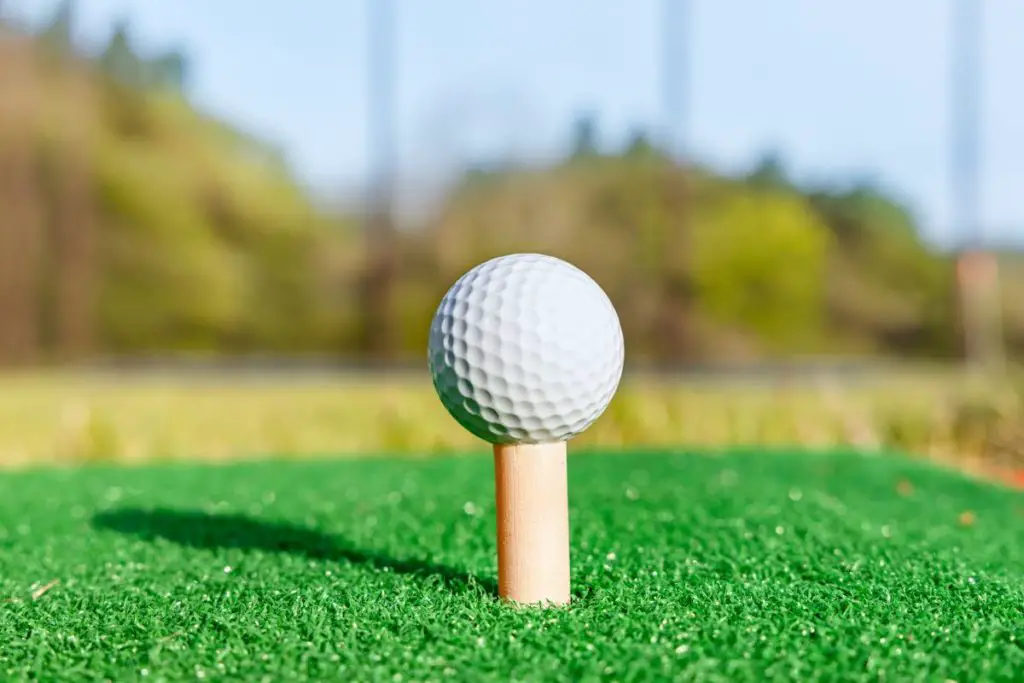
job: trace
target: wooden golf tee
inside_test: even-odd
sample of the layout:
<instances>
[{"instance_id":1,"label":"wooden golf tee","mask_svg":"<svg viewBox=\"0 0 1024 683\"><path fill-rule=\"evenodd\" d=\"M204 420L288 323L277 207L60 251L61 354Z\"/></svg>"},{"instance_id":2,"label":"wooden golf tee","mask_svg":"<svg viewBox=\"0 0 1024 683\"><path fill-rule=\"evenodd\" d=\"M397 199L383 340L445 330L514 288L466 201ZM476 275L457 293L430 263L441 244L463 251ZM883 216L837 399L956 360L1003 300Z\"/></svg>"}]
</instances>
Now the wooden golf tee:
<instances>
[{"instance_id":1,"label":"wooden golf tee","mask_svg":"<svg viewBox=\"0 0 1024 683\"><path fill-rule=\"evenodd\" d=\"M570 600L569 527L566 442L547 444L522 444L494 445L495 483L497 514L498 580L500 598L514 603L551 606L568 604Z\"/></svg>"}]
</instances>

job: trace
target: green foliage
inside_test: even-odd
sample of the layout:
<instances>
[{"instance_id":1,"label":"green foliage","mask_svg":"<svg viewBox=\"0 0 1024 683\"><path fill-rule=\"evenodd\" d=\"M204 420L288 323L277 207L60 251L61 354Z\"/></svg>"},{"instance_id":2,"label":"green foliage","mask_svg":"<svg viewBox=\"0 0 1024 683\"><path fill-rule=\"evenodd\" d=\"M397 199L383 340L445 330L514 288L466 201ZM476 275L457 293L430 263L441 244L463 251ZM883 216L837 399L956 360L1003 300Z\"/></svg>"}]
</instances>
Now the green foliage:
<instances>
[{"instance_id":1,"label":"green foliage","mask_svg":"<svg viewBox=\"0 0 1024 683\"><path fill-rule=\"evenodd\" d=\"M1019 296L1019 292L1024 291L1024 254L1003 253L998 260L998 277L1000 300L997 304L997 309L1000 314L1008 351L1016 358L1024 357L1024 298Z\"/></svg>"},{"instance_id":2,"label":"green foliage","mask_svg":"<svg viewBox=\"0 0 1024 683\"><path fill-rule=\"evenodd\" d=\"M778 154L765 154L746 175L731 179L699 167L680 168L640 129L618 154L600 152L596 119L583 115L575 122L565 162L529 170L495 167L472 172L444 199L440 213L424 229L399 233L395 240L397 273L389 310L401 356L419 361L436 303L457 276L486 258L515 251L543 251L574 262L597 278L618 306L633 359L685 361L809 353L866 353L921 357L950 356L957 348L957 305L951 260L922 241L913 215L900 200L864 183L850 188L804 188L794 181ZM59 161L60 130L72 112L88 134L99 287L94 308L101 352L356 353L369 319L357 286L367 265L365 240L351 228L355 218L319 212L295 181L281 152L272 145L194 110L180 92L188 79L188 56L175 52L145 57L132 44L130 28L122 22L83 74L88 92L74 88L53 69L46 72L46 116L22 125L28 135L42 135ZM61 4L40 42L72 48L74 2ZM1011 348L1024 354L1024 310L1008 295L1003 305ZM1006 281L1023 287L1020 264L1010 264ZM47 205L57 205L52 188L43 193Z\"/></svg>"},{"instance_id":3,"label":"green foliage","mask_svg":"<svg viewBox=\"0 0 1024 683\"><path fill-rule=\"evenodd\" d=\"M185 349L210 349L233 320L242 314L239 305L240 272L230 251L221 243L198 204L180 200L190 192L191 177L186 163L175 164L146 145L110 143L103 148L96 172L102 211L109 217L103 241L105 262L100 314L102 336L116 352L141 351L162 343ZM154 169L159 169L159 177L154 177Z\"/></svg>"},{"instance_id":4,"label":"green foliage","mask_svg":"<svg viewBox=\"0 0 1024 683\"><path fill-rule=\"evenodd\" d=\"M752 193L703 208L698 215L693 240L693 274L701 306L711 319L753 333L777 349L797 348L822 334L825 315L825 302L820 285L827 276L827 256L831 237L820 220L800 198L758 193Z\"/></svg>"},{"instance_id":5,"label":"green foliage","mask_svg":"<svg viewBox=\"0 0 1024 683\"><path fill-rule=\"evenodd\" d=\"M654 145L643 130L637 130L632 134L624 152L625 159L640 160L650 160L660 156L659 150Z\"/></svg>"},{"instance_id":6,"label":"green foliage","mask_svg":"<svg viewBox=\"0 0 1024 683\"><path fill-rule=\"evenodd\" d=\"M74 50L74 39L73 34L75 22L76 8L76 0L61 0L49 21L40 33L41 42L46 49L64 56L70 55Z\"/></svg>"},{"instance_id":7,"label":"green foliage","mask_svg":"<svg viewBox=\"0 0 1024 683\"><path fill-rule=\"evenodd\" d=\"M98 66L109 78L123 86L139 91L158 89L169 89L180 91L185 87L188 67L184 54L178 51L173 51L151 58L146 58L137 51L131 43L130 28L126 22L119 22L115 27L109 40L98 59Z\"/></svg>"},{"instance_id":8,"label":"green foliage","mask_svg":"<svg viewBox=\"0 0 1024 683\"><path fill-rule=\"evenodd\" d=\"M72 111L77 129L87 162L81 183L91 189L92 199L79 209L93 214L88 224L94 226L96 297L93 308L100 351L113 353L261 351L292 352L337 348L341 322L353 324L351 317L333 310L345 299L339 295L355 264L337 256L355 242L344 221L317 211L292 177L278 153L267 145L194 111L173 85L185 78L185 57L172 53L150 61L139 56L131 45L127 26L119 25L92 70L75 64L76 79L67 78L72 62L66 59L62 68L40 71L51 114L37 122L51 166L60 162ZM44 42L70 45L72 4L64 3L46 33ZM57 204L58 185L50 181L41 188L46 204Z\"/></svg>"},{"instance_id":9,"label":"green foliage","mask_svg":"<svg viewBox=\"0 0 1024 683\"><path fill-rule=\"evenodd\" d=\"M867 331L874 339L874 345L904 353L951 354L955 345L955 314L956 304L951 260L928 247L918 235L912 215L901 204L870 186L861 186L849 191L815 191L810 193L811 202L836 237L838 246L832 266L836 275L829 284L830 308L837 326L845 332L861 336Z\"/></svg>"},{"instance_id":10,"label":"green foliage","mask_svg":"<svg viewBox=\"0 0 1024 683\"><path fill-rule=\"evenodd\" d=\"M782 159L779 154L773 152L763 155L747 177L747 183L756 189L781 191L794 189Z\"/></svg>"}]
</instances>

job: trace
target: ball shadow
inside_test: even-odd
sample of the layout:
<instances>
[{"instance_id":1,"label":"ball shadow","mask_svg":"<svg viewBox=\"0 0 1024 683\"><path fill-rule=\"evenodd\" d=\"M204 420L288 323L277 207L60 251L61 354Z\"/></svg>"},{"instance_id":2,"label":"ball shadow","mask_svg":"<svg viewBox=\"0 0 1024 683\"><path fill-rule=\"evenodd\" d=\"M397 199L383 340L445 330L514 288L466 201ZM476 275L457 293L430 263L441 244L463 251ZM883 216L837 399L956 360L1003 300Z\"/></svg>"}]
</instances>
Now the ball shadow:
<instances>
[{"instance_id":1,"label":"ball shadow","mask_svg":"<svg viewBox=\"0 0 1024 683\"><path fill-rule=\"evenodd\" d=\"M350 563L427 579L441 579L449 589L460 592L477 592L482 589L493 594L497 592L497 583L492 579L484 578L450 567L415 559L401 559L351 546L340 537L293 524L260 520L242 514L212 514L193 510L122 508L100 513L93 517L93 525L97 528L136 536L147 540L164 539L183 546L201 549L219 549L226 548L291 554L318 560Z\"/></svg>"}]
</instances>

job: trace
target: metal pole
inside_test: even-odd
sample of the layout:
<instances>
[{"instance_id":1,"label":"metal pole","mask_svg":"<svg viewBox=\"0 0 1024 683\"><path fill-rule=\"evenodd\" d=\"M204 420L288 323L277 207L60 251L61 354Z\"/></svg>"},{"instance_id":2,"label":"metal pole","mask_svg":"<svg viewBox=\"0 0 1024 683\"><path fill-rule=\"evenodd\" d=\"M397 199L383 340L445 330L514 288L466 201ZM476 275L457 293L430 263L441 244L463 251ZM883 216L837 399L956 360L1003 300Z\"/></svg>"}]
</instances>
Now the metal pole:
<instances>
[{"instance_id":1,"label":"metal pole","mask_svg":"<svg viewBox=\"0 0 1024 683\"><path fill-rule=\"evenodd\" d=\"M661 290L661 302L657 326L658 352L664 361L687 362L692 350L691 324L694 310L694 289L690 256L691 214L692 199L690 178L688 138L690 95L689 91L690 13L690 0L663 0L661 16L661 79L664 134L661 147L672 163L664 164L662 169L669 223L669 239L664 253L658 257L657 272L652 274Z\"/></svg>"},{"instance_id":2,"label":"metal pole","mask_svg":"<svg viewBox=\"0 0 1024 683\"><path fill-rule=\"evenodd\" d=\"M690 0L662 0L662 76L661 83L665 122L665 149L673 159L685 155L687 150L689 67L689 45L687 31L690 18Z\"/></svg>"},{"instance_id":3,"label":"metal pole","mask_svg":"<svg viewBox=\"0 0 1024 683\"><path fill-rule=\"evenodd\" d=\"M952 113L952 174L954 206L954 217L960 229L964 231L968 249L982 248L983 236L977 213L978 203L980 64L980 0L956 0L952 27L954 52L951 77Z\"/></svg>"},{"instance_id":4,"label":"metal pole","mask_svg":"<svg viewBox=\"0 0 1024 683\"><path fill-rule=\"evenodd\" d=\"M370 0L369 77L368 81L370 110L369 128L372 147L371 172L377 198L387 200L395 165L394 114L395 60L395 24L393 0Z\"/></svg>"},{"instance_id":5,"label":"metal pole","mask_svg":"<svg viewBox=\"0 0 1024 683\"><path fill-rule=\"evenodd\" d=\"M983 11L982 0L955 0L952 15L953 57L951 67L951 177L954 221L965 240L957 269L961 300L965 356L969 365L976 368L988 367L993 363L1001 363L1003 357L997 265L995 257L986 252L985 237L979 213L980 142L982 121L980 113L982 65L982 29Z\"/></svg>"},{"instance_id":6,"label":"metal pole","mask_svg":"<svg viewBox=\"0 0 1024 683\"><path fill-rule=\"evenodd\" d=\"M363 289L363 352L379 359L388 358L394 351L396 321L393 316L392 293L396 271L393 214L393 186L396 162L394 99L395 79L395 34L394 6L392 0L369 0L368 124L370 145L370 194L366 226L368 253Z\"/></svg>"}]
</instances>

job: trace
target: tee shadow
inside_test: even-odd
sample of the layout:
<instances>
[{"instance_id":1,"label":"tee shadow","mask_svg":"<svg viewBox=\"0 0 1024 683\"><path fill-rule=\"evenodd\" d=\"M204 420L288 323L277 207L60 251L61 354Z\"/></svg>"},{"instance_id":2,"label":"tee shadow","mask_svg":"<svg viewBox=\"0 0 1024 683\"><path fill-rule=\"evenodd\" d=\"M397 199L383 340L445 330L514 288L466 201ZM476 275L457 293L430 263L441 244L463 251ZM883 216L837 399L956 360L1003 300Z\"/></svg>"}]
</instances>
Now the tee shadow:
<instances>
[{"instance_id":1,"label":"tee shadow","mask_svg":"<svg viewBox=\"0 0 1024 683\"><path fill-rule=\"evenodd\" d=\"M183 546L202 549L236 549L283 553L319 560L350 563L422 578L440 578L448 589L460 592L478 592L481 588L492 594L497 593L497 583L493 579L483 578L446 566L415 559L398 559L381 553L354 548L339 537L289 523L258 520L242 514L220 515L191 510L122 508L100 513L93 517L94 527L152 540L161 538Z\"/></svg>"}]
</instances>

